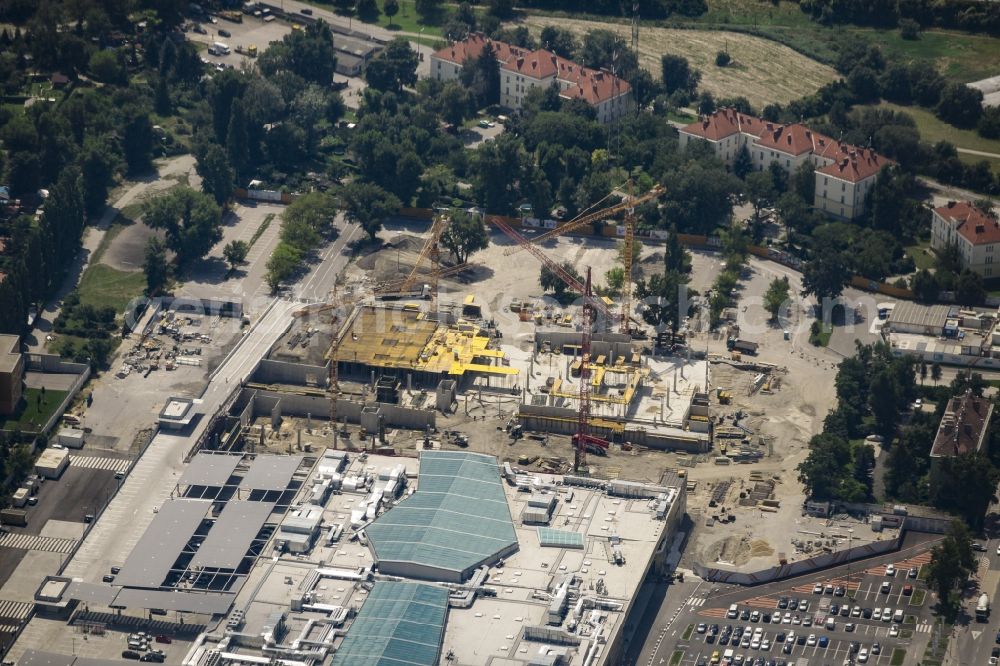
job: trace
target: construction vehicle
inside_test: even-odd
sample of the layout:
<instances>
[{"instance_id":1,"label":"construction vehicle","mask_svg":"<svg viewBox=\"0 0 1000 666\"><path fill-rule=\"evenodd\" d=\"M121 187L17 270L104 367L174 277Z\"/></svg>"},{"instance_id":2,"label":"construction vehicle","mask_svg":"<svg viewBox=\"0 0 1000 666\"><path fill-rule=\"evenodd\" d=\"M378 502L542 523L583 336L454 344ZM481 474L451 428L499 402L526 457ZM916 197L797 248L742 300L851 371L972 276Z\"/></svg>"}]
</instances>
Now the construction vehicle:
<instances>
[{"instance_id":1,"label":"construction vehicle","mask_svg":"<svg viewBox=\"0 0 1000 666\"><path fill-rule=\"evenodd\" d=\"M231 22L238 23L243 23L243 16L241 12L237 11L228 10L218 11L218 16L223 19Z\"/></svg>"},{"instance_id":2,"label":"construction vehicle","mask_svg":"<svg viewBox=\"0 0 1000 666\"><path fill-rule=\"evenodd\" d=\"M256 45L252 44L245 47L241 45L237 45L235 48L235 52L238 54L245 55L251 58L256 58L258 54L258 50Z\"/></svg>"},{"instance_id":3,"label":"construction vehicle","mask_svg":"<svg viewBox=\"0 0 1000 666\"><path fill-rule=\"evenodd\" d=\"M753 342L746 340L731 337L727 339L727 348L729 351L740 352L752 355L756 355L759 347L758 343Z\"/></svg>"},{"instance_id":4,"label":"construction vehicle","mask_svg":"<svg viewBox=\"0 0 1000 666\"><path fill-rule=\"evenodd\" d=\"M572 436L571 440L575 448L579 449L581 440L583 443L583 447L587 452L602 456L606 456L611 444L607 440L588 434L581 435L578 433Z\"/></svg>"},{"instance_id":5,"label":"construction vehicle","mask_svg":"<svg viewBox=\"0 0 1000 666\"><path fill-rule=\"evenodd\" d=\"M717 394L718 398L720 404L730 404L732 401L732 393L718 388Z\"/></svg>"}]
</instances>

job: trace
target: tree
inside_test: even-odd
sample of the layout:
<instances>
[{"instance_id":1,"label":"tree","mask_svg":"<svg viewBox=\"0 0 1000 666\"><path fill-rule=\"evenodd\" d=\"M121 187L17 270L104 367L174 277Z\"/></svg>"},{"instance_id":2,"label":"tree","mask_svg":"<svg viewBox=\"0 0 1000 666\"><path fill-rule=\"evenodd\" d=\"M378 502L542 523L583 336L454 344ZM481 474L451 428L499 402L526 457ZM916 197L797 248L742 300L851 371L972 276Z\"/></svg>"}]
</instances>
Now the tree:
<instances>
[{"instance_id":1,"label":"tree","mask_svg":"<svg viewBox=\"0 0 1000 666\"><path fill-rule=\"evenodd\" d=\"M284 242L279 242L272 253L266 265L267 271L265 278L273 292L277 290L281 283L293 275L300 269L303 256L300 250Z\"/></svg>"},{"instance_id":2,"label":"tree","mask_svg":"<svg viewBox=\"0 0 1000 666\"><path fill-rule=\"evenodd\" d=\"M716 108L714 97L709 91L704 91L699 95L697 112L702 115L708 115L714 112Z\"/></svg>"},{"instance_id":3,"label":"tree","mask_svg":"<svg viewBox=\"0 0 1000 666\"><path fill-rule=\"evenodd\" d=\"M940 288L937 279L933 273L926 269L921 269L915 273L912 279L911 287L919 301L926 302L931 302L937 299Z\"/></svg>"},{"instance_id":4,"label":"tree","mask_svg":"<svg viewBox=\"0 0 1000 666\"><path fill-rule=\"evenodd\" d=\"M470 62L463 63L461 75L461 81L475 96L480 107L499 103L500 95L500 72L499 65L493 45L488 42L484 47L480 55Z\"/></svg>"},{"instance_id":5,"label":"tree","mask_svg":"<svg viewBox=\"0 0 1000 666\"><path fill-rule=\"evenodd\" d=\"M850 451L850 444L842 438L825 432L813 437L809 443L809 454L797 468L799 480L805 488L807 496L820 501L840 498L840 485L844 478L844 463Z\"/></svg>"},{"instance_id":6,"label":"tree","mask_svg":"<svg viewBox=\"0 0 1000 666\"><path fill-rule=\"evenodd\" d=\"M900 395L891 369L884 368L875 374L871 381L869 391L869 407L875 419L875 426L878 433L888 441L892 441L896 433L896 427L899 419Z\"/></svg>"},{"instance_id":7,"label":"tree","mask_svg":"<svg viewBox=\"0 0 1000 666\"><path fill-rule=\"evenodd\" d=\"M734 161L732 169L734 174L741 179L745 179L753 170L752 156L747 148L744 144L737 151L734 157Z\"/></svg>"},{"instance_id":8,"label":"tree","mask_svg":"<svg viewBox=\"0 0 1000 666\"><path fill-rule=\"evenodd\" d=\"M91 216L96 215L104 208L110 188L114 184L115 175L120 166L121 158L108 143L91 136L87 136L79 159L83 182L82 186L86 211Z\"/></svg>"},{"instance_id":9,"label":"tree","mask_svg":"<svg viewBox=\"0 0 1000 666\"><path fill-rule=\"evenodd\" d=\"M375 22L379 16L380 12L378 5L377 0L358 0L355 9L360 19L367 22Z\"/></svg>"},{"instance_id":10,"label":"tree","mask_svg":"<svg viewBox=\"0 0 1000 666\"><path fill-rule=\"evenodd\" d=\"M919 375L921 384L922 386L927 377L928 373L928 368L927 364L925 360L921 359L919 366Z\"/></svg>"},{"instance_id":11,"label":"tree","mask_svg":"<svg viewBox=\"0 0 1000 666\"><path fill-rule=\"evenodd\" d=\"M835 299L839 297L850 276L849 262L842 252L826 250L814 255L812 259L806 262L803 271L802 283L803 287L802 295L814 295L821 304L827 299Z\"/></svg>"},{"instance_id":12,"label":"tree","mask_svg":"<svg viewBox=\"0 0 1000 666\"><path fill-rule=\"evenodd\" d=\"M232 240L223 249L223 255L226 261L229 265L229 273L234 272L238 266L244 263L250 248L248 242L241 240Z\"/></svg>"},{"instance_id":13,"label":"tree","mask_svg":"<svg viewBox=\"0 0 1000 666\"><path fill-rule=\"evenodd\" d=\"M471 91L456 81L449 81L444 85L436 98L443 118L448 123L457 126L475 114L475 100Z\"/></svg>"},{"instance_id":14,"label":"tree","mask_svg":"<svg viewBox=\"0 0 1000 666\"><path fill-rule=\"evenodd\" d=\"M853 68L850 72L847 79L848 85L855 96L860 102L868 102L877 100L879 96L879 89L878 78L876 74L871 68L861 65Z\"/></svg>"},{"instance_id":15,"label":"tree","mask_svg":"<svg viewBox=\"0 0 1000 666\"><path fill-rule=\"evenodd\" d=\"M570 288L562 279L557 272L550 268L547 264L543 264L540 271L539 282L544 291L548 292L552 292L557 300L562 300L568 292ZM571 262L565 262L560 265L563 270L578 281L582 279Z\"/></svg>"},{"instance_id":16,"label":"tree","mask_svg":"<svg viewBox=\"0 0 1000 666\"><path fill-rule=\"evenodd\" d=\"M397 37L390 42L380 54L370 61L365 70L365 78L369 85L378 90L401 92L404 86L412 86L416 84L416 70L419 58L405 38Z\"/></svg>"},{"instance_id":17,"label":"tree","mask_svg":"<svg viewBox=\"0 0 1000 666\"><path fill-rule=\"evenodd\" d=\"M236 98L232 103L226 138L226 152L234 174L234 182L242 182L242 176L249 160L249 140L246 119L242 101Z\"/></svg>"},{"instance_id":18,"label":"tree","mask_svg":"<svg viewBox=\"0 0 1000 666\"><path fill-rule=\"evenodd\" d=\"M384 0L383 9L383 13L388 17L390 26L393 26L392 19L399 11L399 4L398 0Z\"/></svg>"},{"instance_id":19,"label":"tree","mask_svg":"<svg viewBox=\"0 0 1000 666\"><path fill-rule=\"evenodd\" d=\"M152 165L152 153L154 141L153 127L147 110L137 108L127 111L122 139L124 157L130 173L137 174L148 172Z\"/></svg>"},{"instance_id":20,"label":"tree","mask_svg":"<svg viewBox=\"0 0 1000 666\"><path fill-rule=\"evenodd\" d=\"M540 41L542 48L549 50L564 58L571 58L574 56L577 46L573 33L567 29L549 25L543 28L540 35Z\"/></svg>"},{"instance_id":21,"label":"tree","mask_svg":"<svg viewBox=\"0 0 1000 666\"><path fill-rule=\"evenodd\" d=\"M936 386L942 375L942 368L939 362L934 362L931 367L931 378Z\"/></svg>"},{"instance_id":22,"label":"tree","mask_svg":"<svg viewBox=\"0 0 1000 666\"><path fill-rule=\"evenodd\" d=\"M114 84L121 84L125 82L125 71L124 67L120 61L117 52L109 50L98 50L90 57L88 69L93 76L98 80L105 83Z\"/></svg>"},{"instance_id":23,"label":"tree","mask_svg":"<svg viewBox=\"0 0 1000 666\"><path fill-rule=\"evenodd\" d=\"M605 272L606 288L611 295L620 296L624 285L625 270L622 266L617 266Z\"/></svg>"},{"instance_id":24,"label":"tree","mask_svg":"<svg viewBox=\"0 0 1000 666\"><path fill-rule=\"evenodd\" d=\"M960 305L969 306L980 305L986 299L986 292L983 279L980 275L966 268L959 274L955 290L955 296L956 300Z\"/></svg>"},{"instance_id":25,"label":"tree","mask_svg":"<svg viewBox=\"0 0 1000 666\"><path fill-rule=\"evenodd\" d=\"M431 22L437 18L441 10L441 0L416 0L415 7L416 11L425 23Z\"/></svg>"},{"instance_id":26,"label":"tree","mask_svg":"<svg viewBox=\"0 0 1000 666\"><path fill-rule=\"evenodd\" d=\"M697 72L691 68L686 57L670 54L664 54L661 59L661 77L667 94L671 94L678 90L692 92L696 87L700 77Z\"/></svg>"},{"instance_id":27,"label":"tree","mask_svg":"<svg viewBox=\"0 0 1000 666\"><path fill-rule=\"evenodd\" d=\"M180 264L204 256L222 236L221 225L221 211L218 205L207 195L185 186L181 186L167 194L149 200L142 205L143 218L147 225L155 229L162 229L166 231L167 247L174 251Z\"/></svg>"},{"instance_id":28,"label":"tree","mask_svg":"<svg viewBox=\"0 0 1000 666\"><path fill-rule=\"evenodd\" d=\"M755 171L748 174L745 179L746 191L747 196L754 208L754 218L759 221L761 209L776 198L776 193L771 175L767 172L761 171Z\"/></svg>"},{"instance_id":29,"label":"tree","mask_svg":"<svg viewBox=\"0 0 1000 666\"><path fill-rule=\"evenodd\" d=\"M977 560L972 549L972 539L968 527L960 521L955 520L952 524L945 538L932 549L932 557L927 566L928 580L938 595L941 605L946 608L953 607L959 602L957 590L963 588L969 577L977 569Z\"/></svg>"},{"instance_id":30,"label":"tree","mask_svg":"<svg viewBox=\"0 0 1000 666\"><path fill-rule=\"evenodd\" d=\"M915 40L919 38L920 28L920 24L915 20L908 18L902 18L898 20L898 25L900 32L900 36L905 40Z\"/></svg>"},{"instance_id":31,"label":"tree","mask_svg":"<svg viewBox=\"0 0 1000 666\"><path fill-rule=\"evenodd\" d=\"M457 263L464 263L468 261L470 255L476 251L486 248L489 242L489 234L484 220L481 215L467 213L463 211L452 212L450 222L441 237L441 244L450 251Z\"/></svg>"},{"instance_id":32,"label":"tree","mask_svg":"<svg viewBox=\"0 0 1000 666\"><path fill-rule=\"evenodd\" d=\"M381 229L383 220L397 212L401 206L399 199L393 194L374 184L359 182L353 182L341 188L340 195L343 201L345 215L348 220L360 224L373 243L377 238L377 233Z\"/></svg>"},{"instance_id":33,"label":"tree","mask_svg":"<svg viewBox=\"0 0 1000 666\"><path fill-rule=\"evenodd\" d=\"M960 128L970 128L975 127L982 113L982 105L983 95L982 91L968 86L963 83L952 82L945 85L936 108L936 115L941 119Z\"/></svg>"},{"instance_id":34,"label":"tree","mask_svg":"<svg viewBox=\"0 0 1000 666\"><path fill-rule=\"evenodd\" d=\"M513 0L489 0L489 5L488 10L489 14L496 17L501 20L507 20L513 17Z\"/></svg>"},{"instance_id":35,"label":"tree","mask_svg":"<svg viewBox=\"0 0 1000 666\"><path fill-rule=\"evenodd\" d=\"M333 196L324 192L311 192L297 198L286 207L283 216L284 223L301 223L319 233L325 233L332 228L334 219L338 212L337 202Z\"/></svg>"},{"instance_id":36,"label":"tree","mask_svg":"<svg viewBox=\"0 0 1000 666\"><path fill-rule=\"evenodd\" d=\"M715 62L716 66L720 67L724 67L731 63L731 56L725 51L719 50L716 55Z\"/></svg>"},{"instance_id":37,"label":"tree","mask_svg":"<svg viewBox=\"0 0 1000 666\"><path fill-rule=\"evenodd\" d=\"M764 296L764 306L766 310L771 316L771 318L776 320L783 306L788 302L790 287L788 277L781 277L772 280L767 291Z\"/></svg>"},{"instance_id":38,"label":"tree","mask_svg":"<svg viewBox=\"0 0 1000 666\"><path fill-rule=\"evenodd\" d=\"M169 272L166 255L166 247L159 237L153 236L148 241L145 252L144 269L147 284L146 293L151 296L157 294L167 283Z\"/></svg>"},{"instance_id":39,"label":"tree","mask_svg":"<svg viewBox=\"0 0 1000 666\"><path fill-rule=\"evenodd\" d=\"M940 462L940 477L934 485L936 493L932 499L935 506L960 515L971 528L978 531L982 528L987 510L992 502L996 501L996 489L1000 479L1000 471L993 464L986 454L974 451L964 454L942 458Z\"/></svg>"},{"instance_id":40,"label":"tree","mask_svg":"<svg viewBox=\"0 0 1000 666\"><path fill-rule=\"evenodd\" d=\"M209 142L196 152L196 170L202 179L202 188L204 192L211 194L219 205L223 204L232 196L234 184L234 173L224 150L216 144Z\"/></svg>"}]
</instances>

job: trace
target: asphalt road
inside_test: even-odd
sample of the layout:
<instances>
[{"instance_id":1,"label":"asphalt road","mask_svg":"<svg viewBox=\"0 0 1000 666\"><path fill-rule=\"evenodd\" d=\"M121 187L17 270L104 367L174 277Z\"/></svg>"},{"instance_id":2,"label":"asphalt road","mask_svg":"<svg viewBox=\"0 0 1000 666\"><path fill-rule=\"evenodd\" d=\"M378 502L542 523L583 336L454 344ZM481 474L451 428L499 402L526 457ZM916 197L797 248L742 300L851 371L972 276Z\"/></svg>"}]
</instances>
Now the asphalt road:
<instances>
[{"instance_id":1,"label":"asphalt road","mask_svg":"<svg viewBox=\"0 0 1000 666\"><path fill-rule=\"evenodd\" d=\"M988 593L992 606L996 607L998 593L1000 593L1000 557L997 553L1000 539L995 538L988 540L978 540L987 547L986 553L977 553L980 557L980 568L977 574L979 587L965 595L964 611L960 617L949 645L949 662L955 664L984 666L988 664L993 648L1000 648L997 635L1000 630L1000 612L994 610L987 622L977 622L974 617L974 610L979 595L983 592Z\"/></svg>"}]
</instances>

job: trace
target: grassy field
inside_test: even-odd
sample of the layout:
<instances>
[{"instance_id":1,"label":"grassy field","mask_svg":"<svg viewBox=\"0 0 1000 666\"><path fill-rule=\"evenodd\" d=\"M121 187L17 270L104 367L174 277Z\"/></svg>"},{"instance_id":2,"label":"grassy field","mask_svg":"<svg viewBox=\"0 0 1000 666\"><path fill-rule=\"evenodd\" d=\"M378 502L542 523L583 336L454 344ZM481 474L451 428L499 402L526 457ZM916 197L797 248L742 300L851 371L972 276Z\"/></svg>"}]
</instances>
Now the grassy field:
<instances>
[{"instance_id":1,"label":"grassy field","mask_svg":"<svg viewBox=\"0 0 1000 666\"><path fill-rule=\"evenodd\" d=\"M640 63L656 77L660 75L662 54L670 53L685 56L693 66L702 72L701 88L718 97L743 95L758 107L770 102L784 103L814 92L821 86L835 79L837 74L832 68L800 54L784 45L756 36L720 30L698 30L646 27L641 30L639 43ZM630 36L630 27L624 24L535 16L529 16L525 22L536 36L546 24L571 29L578 37L595 28L608 28L628 40ZM716 53L721 50L728 50L734 62L723 69L714 64ZM782 68L774 67L775 63L782 63Z\"/></svg>"},{"instance_id":2,"label":"grassy field","mask_svg":"<svg viewBox=\"0 0 1000 666\"><path fill-rule=\"evenodd\" d=\"M993 153L1000 154L1000 140L986 139L980 136L973 130L963 130L941 121L929 110L914 106L904 106L883 102L878 106L908 114L914 119L923 141L931 143L943 140L951 143L957 147ZM984 158L972 155L973 161L977 161Z\"/></svg>"},{"instance_id":3,"label":"grassy field","mask_svg":"<svg viewBox=\"0 0 1000 666\"><path fill-rule=\"evenodd\" d=\"M66 395L66 391L46 390L44 396L39 389L28 389L24 390L21 407L17 414L7 417L0 417L0 429L9 431L20 430L24 432L37 432L45 423L61 402Z\"/></svg>"},{"instance_id":4,"label":"grassy field","mask_svg":"<svg viewBox=\"0 0 1000 666\"><path fill-rule=\"evenodd\" d=\"M930 241L923 241L912 245L905 247L905 252L913 259L917 269L929 269L933 268L935 263L933 255L929 253Z\"/></svg>"},{"instance_id":5,"label":"grassy field","mask_svg":"<svg viewBox=\"0 0 1000 666\"><path fill-rule=\"evenodd\" d=\"M104 264L95 264L88 267L81 278L78 288L81 303L91 305L98 308L109 306L113 307L117 313L123 312L125 307L132 298L141 295L146 285L144 273L140 271L134 272L128 272L116 270Z\"/></svg>"}]
</instances>

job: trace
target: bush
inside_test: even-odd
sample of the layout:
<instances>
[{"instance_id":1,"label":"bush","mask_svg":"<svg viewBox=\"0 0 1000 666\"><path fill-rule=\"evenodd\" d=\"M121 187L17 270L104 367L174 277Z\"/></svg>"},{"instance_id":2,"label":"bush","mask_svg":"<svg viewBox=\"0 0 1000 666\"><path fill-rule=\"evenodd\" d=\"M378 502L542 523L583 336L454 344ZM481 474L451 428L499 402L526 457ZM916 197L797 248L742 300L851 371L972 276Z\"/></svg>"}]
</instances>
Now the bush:
<instances>
[{"instance_id":1,"label":"bush","mask_svg":"<svg viewBox=\"0 0 1000 666\"><path fill-rule=\"evenodd\" d=\"M723 51L718 51L715 60L715 64L720 67L724 67L731 63L731 56L727 52Z\"/></svg>"},{"instance_id":2,"label":"bush","mask_svg":"<svg viewBox=\"0 0 1000 666\"><path fill-rule=\"evenodd\" d=\"M918 22L912 19L907 18L903 18L898 21L898 25L901 37L906 40L914 40L919 38L920 26Z\"/></svg>"}]
</instances>

